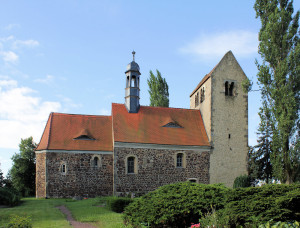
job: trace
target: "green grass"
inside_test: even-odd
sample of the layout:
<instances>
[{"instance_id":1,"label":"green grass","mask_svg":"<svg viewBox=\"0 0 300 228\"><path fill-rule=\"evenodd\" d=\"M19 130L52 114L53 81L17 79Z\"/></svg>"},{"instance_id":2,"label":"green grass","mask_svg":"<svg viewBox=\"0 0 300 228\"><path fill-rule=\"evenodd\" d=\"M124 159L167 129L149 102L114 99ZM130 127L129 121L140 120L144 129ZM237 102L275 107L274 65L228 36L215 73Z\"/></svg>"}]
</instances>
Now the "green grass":
<instances>
[{"instance_id":1,"label":"green grass","mask_svg":"<svg viewBox=\"0 0 300 228\"><path fill-rule=\"evenodd\" d=\"M105 202L105 198L99 198L83 200L79 201L75 201L63 199L44 199L26 198L22 200L22 204L18 206L9 208L0 208L0 227L5 227L9 220L12 215L25 216L29 215L32 221L33 227L44 228L49 227L71 227L65 217L56 207L60 205L65 205L71 212L73 216L77 221L90 223L98 227L109 228L120 228L124 227L122 219L122 215L111 211L105 207L97 207Z\"/></svg>"}]
</instances>

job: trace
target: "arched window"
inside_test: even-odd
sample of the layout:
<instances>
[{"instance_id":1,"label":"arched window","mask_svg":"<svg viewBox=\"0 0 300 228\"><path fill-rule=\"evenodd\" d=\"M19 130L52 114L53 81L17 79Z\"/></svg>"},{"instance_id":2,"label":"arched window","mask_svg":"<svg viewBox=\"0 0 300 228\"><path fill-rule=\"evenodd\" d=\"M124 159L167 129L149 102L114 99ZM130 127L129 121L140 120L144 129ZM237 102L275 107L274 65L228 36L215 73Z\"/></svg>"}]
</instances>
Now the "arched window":
<instances>
[{"instance_id":1,"label":"arched window","mask_svg":"<svg viewBox=\"0 0 300 228\"><path fill-rule=\"evenodd\" d=\"M133 173L135 173L135 157L128 157L127 160L127 172L128 174Z\"/></svg>"},{"instance_id":2,"label":"arched window","mask_svg":"<svg viewBox=\"0 0 300 228\"><path fill-rule=\"evenodd\" d=\"M197 92L195 96L195 106L198 106L199 104L199 92Z\"/></svg>"},{"instance_id":3,"label":"arched window","mask_svg":"<svg viewBox=\"0 0 300 228\"><path fill-rule=\"evenodd\" d=\"M205 91L204 86L201 90L200 95L200 102L202 103L204 101L205 97Z\"/></svg>"},{"instance_id":4,"label":"arched window","mask_svg":"<svg viewBox=\"0 0 300 228\"><path fill-rule=\"evenodd\" d=\"M176 159L176 167L183 167L183 154L182 153L178 153Z\"/></svg>"},{"instance_id":5,"label":"arched window","mask_svg":"<svg viewBox=\"0 0 300 228\"><path fill-rule=\"evenodd\" d=\"M93 159L94 163L94 165L93 163L94 167L98 167L99 159L98 157L94 157L94 161Z\"/></svg>"}]
</instances>

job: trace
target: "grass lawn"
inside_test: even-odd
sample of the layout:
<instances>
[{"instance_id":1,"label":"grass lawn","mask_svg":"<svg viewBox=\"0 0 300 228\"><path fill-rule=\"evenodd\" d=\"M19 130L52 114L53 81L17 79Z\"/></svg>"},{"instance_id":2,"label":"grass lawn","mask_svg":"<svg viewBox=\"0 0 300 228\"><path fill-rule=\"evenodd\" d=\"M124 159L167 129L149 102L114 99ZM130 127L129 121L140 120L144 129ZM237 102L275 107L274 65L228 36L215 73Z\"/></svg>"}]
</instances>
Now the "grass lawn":
<instances>
[{"instance_id":1,"label":"grass lawn","mask_svg":"<svg viewBox=\"0 0 300 228\"><path fill-rule=\"evenodd\" d=\"M22 200L22 204L18 206L9 208L0 208L0 227L4 226L8 223L10 218L12 215L25 216L30 216L32 221L33 227L37 227L41 228L46 227L71 227L65 217L56 207L60 205L64 205L70 210L72 214L75 219L81 222L88 222L98 227L109 228L118 228L124 227L122 219L120 214L113 212L108 209L104 207L98 207L104 200L104 198L100 198L90 199L78 201L74 201L63 199L44 199L26 198Z\"/></svg>"}]
</instances>

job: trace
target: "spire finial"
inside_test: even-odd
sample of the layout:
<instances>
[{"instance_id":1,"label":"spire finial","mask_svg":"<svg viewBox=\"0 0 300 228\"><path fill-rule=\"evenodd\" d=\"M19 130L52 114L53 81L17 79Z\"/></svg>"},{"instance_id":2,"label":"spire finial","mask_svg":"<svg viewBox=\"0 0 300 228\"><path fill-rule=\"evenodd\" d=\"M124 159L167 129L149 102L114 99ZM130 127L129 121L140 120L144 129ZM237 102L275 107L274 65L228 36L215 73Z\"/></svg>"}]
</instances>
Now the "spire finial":
<instances>
[{"instance_id":1,"label":"spire finial","mask_svg":"<svg viewBox=\"0 0 300 228\"><path fill-rule=\"evenodd\" d=\"M133 57L133 61L135 61L135 56L136 52L134 50L132 51Z\"/></svg>"}]
</instances>

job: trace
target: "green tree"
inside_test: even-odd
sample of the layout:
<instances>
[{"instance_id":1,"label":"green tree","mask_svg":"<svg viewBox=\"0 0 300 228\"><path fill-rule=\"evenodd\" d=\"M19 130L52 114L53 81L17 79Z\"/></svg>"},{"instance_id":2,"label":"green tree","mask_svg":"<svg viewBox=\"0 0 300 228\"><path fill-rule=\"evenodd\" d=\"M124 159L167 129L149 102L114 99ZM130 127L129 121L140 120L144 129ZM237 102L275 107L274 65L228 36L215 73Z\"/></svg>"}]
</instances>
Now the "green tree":
<instances>
[{"instance_id":1,"label":"green tree","mask_svg":"<svg viewBox=\"0 0 300 228\"><path fill-rule=\"evenodd\" d=\"M169 107L169 98L168 85L165 79L166 78L162 78L161 73L157 70L156 69L157 75L156 77L150 69L150 78L148 79L147 80L149 88L148 93L149 91L150 99L150 106Z\"/></svg>"},{"instance_id":2,"label":"green tree","mask_svg":"<svg viewBox=\"0 0 300 228\"><path fill-rule=\"evenodd\" d=\"M257 134L259 137L257 141L258 144L253 148L250 149L248 154L249 162L248 166L249 168L249 174L251 178L257 181L262 180L266 181L266 183L270 183L273 177L272 172L272 166L270 157L272 152L272 129L270 111L267 106L266 102L264 101L259 113L260 118L261 122L260 122Z\"/></svg>"},{"instance_id":3,"label":"green tree","mask_svg":"<svg viewBox=\"0 0 300 228\"><path fill-rule=\"evenodd\" d=\"M12 159L13 163L13 165L9 173L10 174L13 187L23 195L21 196L31 196L35 194L35 153L34 151L37 145L33 141L33 139L34 138L30 137L25 139L21 139L21 143L19 145L19 149L20 153L13 155Z\"/></svg>"},{"instance_id":4,"label":"green tree","mask_svg":"<svg viewBox=\"0 0 300 228\"><path fill-rule=\"evenodd\" d=\"M3 187L4 185L4 179L2 170L0 168L0 187ZM1 166L1 162L0 164Z\"/></svg>"},{"instance_id":5,"label":"green tree","mask_svg":"<svg viewBox=\"0 0 300 228\"><path fill-rule=\"evenodd\" d=\"M256 17L261 19L261 28L259 34L259 53L262 59L262 63L255 62L258 68L258 80L262 94L263 100L267 102L267 106L270 110L271 118L275 121L272 121L272 152L270 157L273 168L273 172L274 176L283 182L290 183L294 182L299 164L299 150L294 150L292 143L295 139L297 124L299 121L299 103L300 73L300 55L299 32L299 11L294 15L293 0L256 0L254 7L256 13Z\"/></svg>"}]
</instances>

